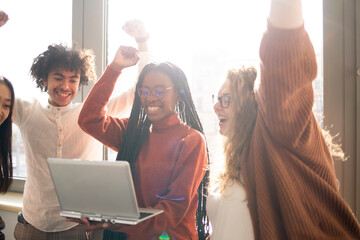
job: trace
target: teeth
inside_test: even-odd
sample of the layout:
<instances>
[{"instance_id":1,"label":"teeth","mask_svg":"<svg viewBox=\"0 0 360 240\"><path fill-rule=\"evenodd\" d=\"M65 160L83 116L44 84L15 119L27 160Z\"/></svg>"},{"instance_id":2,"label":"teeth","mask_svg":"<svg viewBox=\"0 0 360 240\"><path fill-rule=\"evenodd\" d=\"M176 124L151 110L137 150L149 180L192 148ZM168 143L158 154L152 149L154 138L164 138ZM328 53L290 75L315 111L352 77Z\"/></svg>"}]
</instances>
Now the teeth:
<instances>
[{"instance_id":1,"label":"teeth","mask_svg":"<svg viewBox=\"0 0 360 240\"><path fill-rule=\"evenodd\" d=\"M148 107L148 111L156 111L160 109L159 107L155 106L151 107Z\"/></svg>"},{"instance_id":2,"label":"teeth","mask_svg":"<svg viewBox=\"0 0 360 240\"><path fill-rule=\"evenodd\" d=\"M69 93L67 93L57 92L57 94L62 96L65 97L69 96Z\"/></svg>"}]
</instances>

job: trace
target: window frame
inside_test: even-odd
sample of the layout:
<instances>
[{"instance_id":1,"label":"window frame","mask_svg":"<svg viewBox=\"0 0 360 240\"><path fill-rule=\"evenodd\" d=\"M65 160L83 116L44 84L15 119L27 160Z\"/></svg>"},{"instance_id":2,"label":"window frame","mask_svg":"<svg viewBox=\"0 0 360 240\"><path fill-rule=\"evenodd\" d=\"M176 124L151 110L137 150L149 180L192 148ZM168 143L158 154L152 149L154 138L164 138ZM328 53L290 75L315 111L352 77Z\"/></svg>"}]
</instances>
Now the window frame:
<instances>
[{"instance_id":1,"label":"window frame","mask_svg":"<svg viewBox=\"0 0 360 240\"><path fill-rule=\"evenodd\" d=\"M346 162L335 161L335 168L337 177L340 183L340 192L359 220L360 218L360 158L359 154L360 148L360 85L359 87L360 77L356 73L360 63L360 49L355 47L360 45L360 3L355 0L323 1L324 25L324 67L324 125L330 127L330 131L332 135L337 135L341 145L346 154L347 158Z\"/></svg>"}]
</instances>

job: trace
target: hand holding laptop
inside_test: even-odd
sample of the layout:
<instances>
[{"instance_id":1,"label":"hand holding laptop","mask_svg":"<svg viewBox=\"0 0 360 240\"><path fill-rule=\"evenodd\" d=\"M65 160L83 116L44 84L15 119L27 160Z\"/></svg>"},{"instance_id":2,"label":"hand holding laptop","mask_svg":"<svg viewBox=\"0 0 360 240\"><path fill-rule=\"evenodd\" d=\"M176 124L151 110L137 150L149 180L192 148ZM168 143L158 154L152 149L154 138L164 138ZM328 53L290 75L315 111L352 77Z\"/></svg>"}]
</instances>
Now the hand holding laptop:
<instances>
[{"instance_id":1,"label":"hand holding laptop","mask_svg":"<svg viewBox=\"0 0 360 240\"><path fill-rule=\"evenodd\" d=\"M114 230L118 230L122 225L123 224L105 222L105 223L102 222L90 221L86 218L83 217L79 219L73 218L66 218L66 221L79 223L80 224L85 224L87 230L88 230L92 231L101 229Z\"/></svg>"}]
</instances>

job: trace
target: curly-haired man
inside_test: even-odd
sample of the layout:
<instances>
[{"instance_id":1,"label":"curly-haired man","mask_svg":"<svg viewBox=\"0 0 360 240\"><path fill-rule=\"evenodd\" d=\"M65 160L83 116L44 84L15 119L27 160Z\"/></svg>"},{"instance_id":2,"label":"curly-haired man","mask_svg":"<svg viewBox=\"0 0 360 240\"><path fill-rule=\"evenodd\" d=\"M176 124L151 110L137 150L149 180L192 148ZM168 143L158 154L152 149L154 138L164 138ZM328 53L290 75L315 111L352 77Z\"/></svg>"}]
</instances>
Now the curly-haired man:
<instances>
[{"instance_id":1,"label":"curly-haired man","mask_svg":"<svg viewBox=\"0 0 360 240\"><path fill-rule=\"evenodd\" d=\"M71 103L81 86L96 78L94 61L95 57L91 50L78 50L69 48L63 45L50 45L47 50L35 58L30 73L40 90L48 93L48 103L43 104L36 100L29 102L17 98L14 110L14 123L19 126L24 143L26 156L27 176L23 197L23 208L18 218L18 223L15 228L14 235L15 239L88 239L90 233L86 231L84 226L73 222L68 222L59 215L60 209L46 161L49 157L91 160L102 160L102 145L96 140L81 130L77 122L82 103ZM141 69L148 62L147 45L147 34L142 22L133 20L126 23L124 29L128 34L136 39L139 45L140 59L139 68ZM107 111L113 115L121 115L130 107L134 94L134 87L110 101ZM102 232L92 232L92 239L102 239ZM115 74L115 70L111 69L111 73Z\"/></svg>"}]
</instances>

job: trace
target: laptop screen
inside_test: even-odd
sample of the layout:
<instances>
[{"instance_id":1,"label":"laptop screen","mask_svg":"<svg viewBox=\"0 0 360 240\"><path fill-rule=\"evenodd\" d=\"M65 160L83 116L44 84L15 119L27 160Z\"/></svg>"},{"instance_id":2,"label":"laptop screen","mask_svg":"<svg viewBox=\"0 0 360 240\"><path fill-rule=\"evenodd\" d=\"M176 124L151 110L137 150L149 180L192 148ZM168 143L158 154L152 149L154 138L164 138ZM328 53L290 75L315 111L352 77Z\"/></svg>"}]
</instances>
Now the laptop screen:
<instances>
[{"instance_id":1,"label":"laptop screen","mask_svg":"<svg viewBox=\"0 0 360 240\"><path fill-rule=\"evenodd\" d=\"M62 211L67 211L85 214L104 216L120 216L132 218L139 218L139 213L131 173L129 163L125 161L118 161L114 162L104 161L88 161L73 159L48 158L48 164L55 188Z\"/></svg>"}]
</instances>

